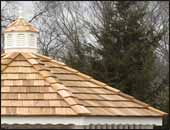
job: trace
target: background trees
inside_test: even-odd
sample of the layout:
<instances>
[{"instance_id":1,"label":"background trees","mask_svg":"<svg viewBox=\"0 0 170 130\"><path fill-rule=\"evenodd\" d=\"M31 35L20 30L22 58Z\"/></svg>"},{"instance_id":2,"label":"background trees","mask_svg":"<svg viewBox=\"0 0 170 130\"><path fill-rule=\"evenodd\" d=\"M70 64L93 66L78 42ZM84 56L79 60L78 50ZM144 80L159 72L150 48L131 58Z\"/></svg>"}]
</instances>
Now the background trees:
<instances>
[{"instance_id":1,"label":"background trees","mask_svg":"<svg viewBox=\"0 0 170 130\"><path fill-rule=\"evenodd\" d=\"M162 110L168 112L169 104L169 49L169 2L152 1L142 2L135 2L125 1L127 2L109 1L75 2L43 1L33 2L34 8L34 14L30 21L40 29L39 42L40 53L61 60L70 66L92 76L97 79L107 83L112 86L117 88ZM2 29L12 20L16 18L15 13L5 13L11 10L17 10L16 2L5 2L1 8L2 13L1 17L2 21Z\"/></svg>"},{"instance_id":2,"label":"background trees","mask_svg":"<svg viewBox=\"0 0 170 130\"><path fill-rule=\"evenodd\" d=\"M16 11L15 13L16 9L17 2L7 1L3 1L5 2L1 3L1 30L2 33L3 32L4 28L11 22L16 18ZM3 43L4 39L4 35L1 33L1 51L3 54L4 41Z\"/></svg>"}]
</instances>

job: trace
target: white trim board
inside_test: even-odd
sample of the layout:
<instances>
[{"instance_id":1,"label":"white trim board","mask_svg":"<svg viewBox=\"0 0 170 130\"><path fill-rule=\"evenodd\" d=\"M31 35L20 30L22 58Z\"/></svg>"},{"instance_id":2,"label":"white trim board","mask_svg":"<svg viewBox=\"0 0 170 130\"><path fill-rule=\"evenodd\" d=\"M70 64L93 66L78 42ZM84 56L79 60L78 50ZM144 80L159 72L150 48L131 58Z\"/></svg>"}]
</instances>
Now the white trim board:
<instances>
[{"instance_id":1,"label":"white trim board","mask_svg":"<svg viewBox=\"0 0 170 130\"><path fill-rule=\"evenodd\" d=\"M160 117L71 117L53 116L54 117L46 116L33 117L9 116L1 116L1 124L69 124L82 125L99 124L124 124L147 125L158 125L158 126L162 125L162 118Z\"/></svg>"}]
</instances>

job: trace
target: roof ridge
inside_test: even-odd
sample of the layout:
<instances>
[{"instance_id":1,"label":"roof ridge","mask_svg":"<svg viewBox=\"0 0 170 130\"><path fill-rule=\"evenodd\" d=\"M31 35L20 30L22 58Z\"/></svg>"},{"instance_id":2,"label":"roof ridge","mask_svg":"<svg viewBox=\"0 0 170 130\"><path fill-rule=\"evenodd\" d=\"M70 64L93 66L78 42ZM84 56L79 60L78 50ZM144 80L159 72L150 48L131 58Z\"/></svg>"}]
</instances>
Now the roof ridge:
<instances>
[{"instance_id":1,"label":"roof ridge","mask_svg":"<svg viewBox=\"0 0 170 130\"><path fill-rule=\"evenodd\" d=\"M41 62L36 60L39 59L39 58L32 53L31 54L29 53L22 53L22 54L31 65L43 76L48 83L50 83L50 84L54 90L56 90L59 95L66 101L75 112L79 115L85 115L90 113L88 109L84 106L78 103L78 99L74 96L73 95L71 91L70 93L70 90L63 85L60 81L56 79L56 76L55 79L53 75L50 71L50 69L45 68ZM41 68L39 70L39 68L41 64Z\"/></svg>"},{"instance_id":2,"label":"roof ridge","mask_svg":"<svg viewBox=\"0 0 170 130\"><path fill-rule=\"evenodd\" d=\"M112 87L108 85L107 84L97 80L92 77L85 74L79 71L68 66L65 66L67 65L63 63L55 60L49 57L45 56L44 56L37 54L37 55L53 62L54 64L54 62L60 65L62 65L62 69L63 68L71 72L75 72L73 73L84 78L88 80L86 81L89 81L98 85L101 85L102 87L117 93L119 95L125 97L131 101L140 105L144 106L146 109L157 112L163 115L166 115L166 113L154 108L150 105L146 103L144 103L144 102L137 99L133 96L131 96L127 94L126 94L120 90Z\"/></svg>"},{"instance_id":3,"label":"roof ridge","mask_svg":"<svg viewBox=\"0 0 170 130\"><path fill-rule=\"evenodd\" d=\"M11 52L13 53L8 53L4 54L2 59L0 60L9 59L5 62L7 63L2 63L1 61L1 65L5 65L5 67L1 68L1 72L2 72L6 69L7 69L9 65L12 61L12 60L16 58L20 53L16 52ZM1 56L2 56L2 55L1 54Z\"/></svg>"}]
</instances>

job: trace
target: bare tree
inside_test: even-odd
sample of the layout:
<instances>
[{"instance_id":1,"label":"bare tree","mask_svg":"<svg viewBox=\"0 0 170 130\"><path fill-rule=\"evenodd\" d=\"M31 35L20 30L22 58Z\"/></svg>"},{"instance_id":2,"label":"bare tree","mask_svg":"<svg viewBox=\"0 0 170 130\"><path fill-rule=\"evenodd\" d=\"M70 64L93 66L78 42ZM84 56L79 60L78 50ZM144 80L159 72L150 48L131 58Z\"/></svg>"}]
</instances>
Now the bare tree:
<instances>
[{"instance_id":1,"label":"bare tree","mask_svg":"<svg viewBox=\"0 0 170 130\"><path fill-rule=\"evenodd\" d=\"M149 27L150 26L155 26L157 29L158 30L154 33L164 32L164 37L163 35L162 39L160 43L160 45L156 50L156 52L158 56L159 59L160 57L160 60L166 64L170 63L169 62L169 2L167 1L156 1L154 2L150 2L149 1L150 5L148 9L148 13L147 16L146 21Z\"/></svg>"},{"instance_id":2,"label":"bare tree","mask_svg":"<svg viewBox=\"0 0 170 130\"><path fill-rule=\"evenodd\" d=\"M18 16L18 12L19 8L17 7L22 6L20 5L22 4L17 1L1 1L1 32L2 32L3 32L5 28L6 28L8 24L14 21ZM28 22L34 22L34 20L38 18L42 15L47 11L46 7L45 9L41 10L35 12L32 17ZM4 51L3 49L4 47L4 37L3 33L2 33L1 34L1 53L5 52ZM34 1L33 3L35 3Z\"/></svg>"},{"instance_id":3,"label":"bare tree","mask_svg":"<svg viewBox=\"0 0 170 130\"><path fill-rule=\"evenodd\" d=\"M1 53L2 53L5 51L3 50L4 46L4 36L3 32L7 25L13 21L14 19L15 21L16 16L17 2L13 1L1 1L1 33L2 31L1 36Z\"/></svg>"},{"instance_id":4,"label":"bare tree","mask_svg":"<svg viewBox=\"0 0 170 130\"><path fill-rule=\"evenodd\" d=\"M1 21L2 23L1 28L7 27L5 26L8 24L16 18L16 12L17 6L17 2L11 1L2 1L1 4Z\"/></svg>"},{"instance_id":5,"label":"bare tree","mask_svg":"<svg viewBox=\"0 0 170 130\"><path fill-rule=\"evenodd\" d=\"M85 38L86 38L84 34L83 25L82 21L80 19L80 12L79 12L81 8L79 2L50 2L46 1L44 2L37 2L35 6L36 6L37 10L47 10L47 12L38 19L40 32L40 38L39 40L41 51L43 54L52 56L56 58L56 57L60 58L65 57L68 53L68 49L72 55L79 54L81 55L81 50L80 46L82 45L81 43L85 42ZM77 47L77 50L74 49Z\"/></svg>"}]
</instances>

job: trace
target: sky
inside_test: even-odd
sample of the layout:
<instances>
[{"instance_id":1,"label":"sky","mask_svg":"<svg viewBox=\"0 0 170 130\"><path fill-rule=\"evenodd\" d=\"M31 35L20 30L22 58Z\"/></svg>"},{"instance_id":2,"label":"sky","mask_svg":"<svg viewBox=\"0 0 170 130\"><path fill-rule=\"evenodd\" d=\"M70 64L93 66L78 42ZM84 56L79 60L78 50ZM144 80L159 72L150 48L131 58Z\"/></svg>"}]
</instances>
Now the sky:
<instances>
[{"instance_id":1,"label":"sky","mask_svg":"<svg viewBox=\"0 0 170 130\"><path fill-rule=\"evenodd\" d=\"M22 7L22 12L24 13L22 13L24 18L27 20L31 19L33 15L33 12L34 8L32 2L33 1L15 1L17 4L18 11L17 12L18 14L19 8L20 7ZM1 1L1 8L2 8L5 2L6 1Z\"/></svg>"},{"instance_id":2,"label":"sky","mask_svg":"<svg viewBox=\"0 0 170 130\"><path fill-rule=\"evenodd\" d=\"M33 6L32 1L18 1L19 5L22 7L23 13L23 17L26 19L30 19L33 15Z\"/></svg>"}]
</instances>

